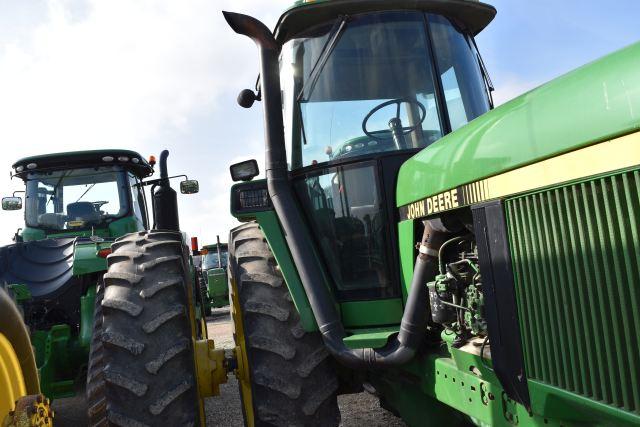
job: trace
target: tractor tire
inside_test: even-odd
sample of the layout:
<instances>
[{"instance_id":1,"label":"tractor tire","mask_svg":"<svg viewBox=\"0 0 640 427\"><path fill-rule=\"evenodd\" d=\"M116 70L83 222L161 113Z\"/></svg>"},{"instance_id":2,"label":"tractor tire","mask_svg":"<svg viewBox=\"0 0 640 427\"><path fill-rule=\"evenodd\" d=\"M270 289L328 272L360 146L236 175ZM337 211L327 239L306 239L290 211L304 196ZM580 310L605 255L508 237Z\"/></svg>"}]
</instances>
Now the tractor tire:
<instances>
[{"instance_id":1,"label":"tractor tire","mask_svg":"<svg viewBox=\"0 0 640 427\"><path fill-rule=\"evenodd\" d=\"M102 303L96 310L102 310L102 323L97 332L98 339L89 368L100 365L102 369L94 390L90 390L90 404L93 409L90 425L146 426L165 425L170 426L201 425L204 418L201 401L199 397L192 341L193 328L190 311L189 274L186 249L183 245L180 233L154 230L127 235L117 240L112 246L113 253L107 257L109 268L104 277L105 288Z\"/></svg>"},{"instance_id":2,"label":"tractor tire","mask_svg":"<svg viewBox=\"0 0 640 427\"><path fill-rule=\"evenodd\" d=\"M208 296L208 287L206 281L203 279L201 271L198 274L198 280L197 282L199 286L202 304L204 309L203 311L205 316L212 316L212 310L211 303Z\"/></svg>"},{"instance_id":3,"label":"tractor tire","mask_svg":"<svg viewBox=\"0 0 640 427\"><path fill-rule=\"evenodd\" d=\"M99 283L96 288L93 322L92 336L90 344L90 348L87 372L86 384L87 418L91 426L99 425L102 420L106 419L105 410L104 388L103 363L103 349L101 340L103 319L102 316L102 302L104 295L104 283Z\"/></svg>"},{"instance_id":4,"label":"tractor tire","mask_svg":"<svg viewBox=\"0 0 640 427\"><path fill-rule=\"evenodd\" d=\"M234 338L246 359L249 382L243 394L243 383L239 381L246 425L265 426L337 426L341 420L337 402L338 378L331 359L318 332L305 332L300 323L299 316L273 255L259 226L253 222L234 228L229 235L230 267L234 317ZM250 386L250 397L246 394Z\"/></svg>"}]
</instances>

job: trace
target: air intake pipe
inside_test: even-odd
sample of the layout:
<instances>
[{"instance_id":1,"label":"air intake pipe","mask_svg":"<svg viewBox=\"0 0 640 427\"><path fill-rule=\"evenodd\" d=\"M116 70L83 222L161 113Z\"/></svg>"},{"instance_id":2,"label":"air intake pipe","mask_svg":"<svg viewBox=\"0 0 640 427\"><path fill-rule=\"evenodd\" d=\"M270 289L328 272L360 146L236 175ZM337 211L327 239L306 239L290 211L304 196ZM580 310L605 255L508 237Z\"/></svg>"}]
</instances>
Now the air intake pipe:
<instances>
[{"instance_id":1,"label":"air intake pipe","mask_svg":"<svg viewBox=\"0 0 640 427\"><path fill-rule=\"evenodd\" d=\"M271 201L282 226L288 245L326 347L339 362L356 369L401 365L412 359L425 332L428 312L428 294L426 283L437 274L437 250L442 241L442 232L437 225L426 223L424 235L416 262L410 291L402 320L399 334L384 348L349 349L342 340L347 336L328 286L324 280L324 271L314 256L315 252L310 239L305 238L305 225L294 197L293 189L289 181L286 159L278 60L280 46L270 31L264 24L252 17L240 14L223 12L228 23L235 32L251 38L257 45L260 51L261 67L261 92L264 105L266 178Z\"/></svg>"}]
</instances>

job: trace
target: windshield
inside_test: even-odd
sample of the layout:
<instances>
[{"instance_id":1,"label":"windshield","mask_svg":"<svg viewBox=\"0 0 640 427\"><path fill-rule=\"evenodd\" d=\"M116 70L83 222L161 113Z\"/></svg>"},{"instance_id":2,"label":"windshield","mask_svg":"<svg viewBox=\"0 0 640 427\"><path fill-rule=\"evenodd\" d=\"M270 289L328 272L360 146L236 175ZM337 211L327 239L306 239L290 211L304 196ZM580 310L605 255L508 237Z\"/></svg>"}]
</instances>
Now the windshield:
<instances>
[{"instance_id":1,"label":"windshield","mask_svg":"<svg viewBox=\"0 0 640 427\"><path fill-rule=\"evenodd\" d=\"M219 267L218 260L218 254L216 248L210 250L206 255L205 253L202 263L202 269L206 270ZM227 249L222 249L221 247L222 262L221 264L222 268L227 268Z\"/></svg>"},{"instance_id":2,"label":"windshield","mask_svg":"<svg viewBox=\"0 0 640 427\"><path fill-rule=\"evenodd\" d=\"M126 215L129 210L129 188L127 174L120 168L116 166L30 173L27 178L26 188L25 217L27 226L52 230L65 230L84 229L101 225L115 219Z\"/></svg>"},{"instance_id":3,"label":"windshield","mask_svg":"<svg viewBox=\"0 0 640 427\"><path fill-rule=\"evenodd\" d=\"M285 43L281 57L281 82L284 96L283 104L290 168L295 169L328 161L381 152L423 148L435 141L450 129L455 129L488 110L489 104L476 55L467 36L455 29L447 19L418 12L397 12L393 11L360 15L314 28L302 36Z\"/></svg>"}]
</instances>

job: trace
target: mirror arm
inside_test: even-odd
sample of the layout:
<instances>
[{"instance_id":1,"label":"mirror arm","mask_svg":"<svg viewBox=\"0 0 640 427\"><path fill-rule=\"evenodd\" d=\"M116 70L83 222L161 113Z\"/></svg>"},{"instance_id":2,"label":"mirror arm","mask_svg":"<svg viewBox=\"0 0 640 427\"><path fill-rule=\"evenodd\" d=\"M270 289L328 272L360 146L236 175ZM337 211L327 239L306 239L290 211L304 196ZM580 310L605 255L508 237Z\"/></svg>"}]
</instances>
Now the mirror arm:
<instances>
[{"instance_id":1,"label":"mirror arm","mask_svg":"<svg viewBox=\"0 0 640 427\"><path fill-rule=\"evenodd\" d=\"M187 180L188 180L188 176L183 174L179 175L177 175L165 178L159 178L142 182L138 185L145 186L157 184L164 180L176 178L183 177Z\"/></svg>"}]
</instances>

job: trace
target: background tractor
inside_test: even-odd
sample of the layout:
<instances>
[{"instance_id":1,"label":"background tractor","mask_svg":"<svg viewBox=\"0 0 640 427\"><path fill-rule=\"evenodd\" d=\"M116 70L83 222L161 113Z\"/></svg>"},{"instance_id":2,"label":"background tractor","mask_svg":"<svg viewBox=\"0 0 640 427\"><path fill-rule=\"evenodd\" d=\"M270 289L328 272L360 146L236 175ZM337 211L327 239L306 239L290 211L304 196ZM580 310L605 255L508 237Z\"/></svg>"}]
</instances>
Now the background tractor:
<instances>
[{"instance_id":1,"label":"background tractor","mask_svg":"<svg viewBox=\"0 0 640 427\"><path fill-rule=\"evenodd\" d=\"M258 92L243 90L237 101L246 108L261 100L265 113L266 179L251 181L259 174L255 159L232 166L231 201L232 214L245 223L230 232L228 270L235 348L225 351L198 337L189 254L176 228L127 235L112 244L101 309L96 357L92 425L190 425L203 423L202 398L216 394L230 371L237 375L246 425L339 425L338 395L366 389L379 397L381 405L412 425L638 425L640 421L639 343L640 211L640 122L634 111L640 111L640 43L567 74L494 110L490 81L473 39L497 13L492 6L472 0L327 0L297 3L282 15L274 32L250 16L224 13L232 29L253 39L260 51L261 67Z\"/></svg>"},{"instance_id":2,"label":"background tractor","mask_svg":"<svg viewBox=\"0 0 640 427\"><path fill-rule=\"evenodd\" d=\"M204 303L207 316L211 313L212 308L219 308L229 305L227 268L228 262L228 245L225 243L220 243L219 237L217 237L217 243L203 246L200 252L202 256L202 263L201 267L203 282L205 286L203 288Z\"/></svg>"},{"instance_id":3,"label":"background tractor","mask_svg":"<svg viewBox=\"0 0 640 427\"><path fill-rule=\"evenodd\" d=\"M0 283L14 296L30 334L30 341L34 348L42 393L51 399L73 395L84 384L94 324L94 308L96 297L103 298L103 276L107 269L107 255L111 253L111 245L117 237L150 229L144 186L150 185L155 223L166 223L167 211L177 217L176 194L169 186L166 170L167 151L161 155L161 178L143 181L153 174L154 158L150 163L137 153L126 150L96 150L35 156L19 160L13 165L14 175L24 182L25 225L14 237L16 243L0 248ZM23 208L22 198L13 196L2 199L2 209L14 210ZM180 184L184 193L197 192L197 182L186 180Z\"/></svg>"}]
</instances>

